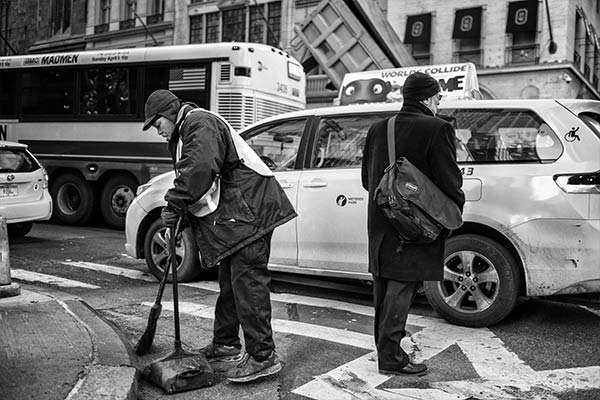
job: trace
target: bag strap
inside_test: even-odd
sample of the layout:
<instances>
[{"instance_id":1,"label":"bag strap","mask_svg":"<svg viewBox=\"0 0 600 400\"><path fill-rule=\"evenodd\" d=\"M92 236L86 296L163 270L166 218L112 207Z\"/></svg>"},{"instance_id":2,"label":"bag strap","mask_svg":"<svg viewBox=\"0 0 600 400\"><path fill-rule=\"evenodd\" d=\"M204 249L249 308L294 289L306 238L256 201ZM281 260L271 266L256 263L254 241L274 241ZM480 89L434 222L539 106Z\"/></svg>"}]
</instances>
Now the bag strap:
<instances>
[{"instance_id":1,"label":"bag strap","mask_svg":"<svg viewBox=\"0 0 600 400\"><path fill-rule=\"evenodd\" d=\"M395 146L395 129L396 115L388 120L387 127L387 134L388 156L390 165L396 161Z\"/></svg>"}]
</instances>

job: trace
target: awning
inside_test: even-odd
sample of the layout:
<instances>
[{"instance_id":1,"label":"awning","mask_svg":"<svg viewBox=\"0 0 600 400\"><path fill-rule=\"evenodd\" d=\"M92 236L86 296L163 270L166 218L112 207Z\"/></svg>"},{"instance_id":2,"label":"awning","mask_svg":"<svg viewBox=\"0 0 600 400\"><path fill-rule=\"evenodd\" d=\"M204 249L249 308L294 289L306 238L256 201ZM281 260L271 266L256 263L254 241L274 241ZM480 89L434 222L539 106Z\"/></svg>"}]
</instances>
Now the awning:
<instances>
[{"instance_id":1,"label":"awning","mask_svg":"<svg viewBox=\"0 0 600 400\"><path fill-rule=\"evenodd\" d=\"M509 6L506 30L507 33L524 32L533 32L537 30L538 0L526 0L524 1L510 2Z\"/></svg>"},{"instance_id":2,"label":"awning","mask_svg":"<svg viewBox=\"0 0 600 400\"><path fill-rule=\"evenodd\" d=\"M481 38L481 23L482 7L476 7L474 8L464 9L456 11L452 39L472 38Z\"/></svg>"},{"instance_id":3,"label":"awning","mask_svg":"<svg viewBox=\"0 0 600 400\"><path fill-rule=\"evenodd\" d=\"M404 43L430 43L431 22L432 14L428 13L424 14L409 16L407 18L407 22L405 34Z\"/></svg>"}]
</instances>

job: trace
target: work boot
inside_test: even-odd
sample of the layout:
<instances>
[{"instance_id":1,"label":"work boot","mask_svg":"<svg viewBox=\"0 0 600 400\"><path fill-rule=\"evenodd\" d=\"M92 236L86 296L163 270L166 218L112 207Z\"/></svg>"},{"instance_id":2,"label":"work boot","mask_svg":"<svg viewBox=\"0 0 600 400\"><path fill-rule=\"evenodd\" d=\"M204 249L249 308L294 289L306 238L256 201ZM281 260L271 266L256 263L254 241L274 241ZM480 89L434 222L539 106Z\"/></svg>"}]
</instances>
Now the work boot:
<instances>
[{"instance_id":1,"label":"work boot","mask_svg":"<svg viewBox=\"0 0 600 400\"><path fill-rule=\"evenodd\" d=\"M243 358L241 350L234 346L221 345L212 343L199 350L205 357L215 372L223 372L235 367Z\"/></svg>"},{"instance_id":2,"label":"work boot","mask_svg":"<svg viewBox=\"0 0 600 400\"><path fill-rule=\"evenodd\" d=\"M275 351L273 351L264 361L258 361L248 354L245 354L243 360L234 368L228 371L226 375L229 381L239 383L249 382L259 378L273 375L281 371L282 365Z\"/></svg>"}]
</instances>

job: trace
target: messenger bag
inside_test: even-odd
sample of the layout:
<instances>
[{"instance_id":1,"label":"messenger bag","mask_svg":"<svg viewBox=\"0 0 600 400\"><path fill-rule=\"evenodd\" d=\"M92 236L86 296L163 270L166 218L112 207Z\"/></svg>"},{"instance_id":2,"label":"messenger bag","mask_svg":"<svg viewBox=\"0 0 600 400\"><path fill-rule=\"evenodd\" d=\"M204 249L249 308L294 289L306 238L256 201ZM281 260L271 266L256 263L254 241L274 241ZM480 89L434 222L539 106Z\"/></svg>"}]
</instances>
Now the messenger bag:
<instances>
[{"instance_id":1,"label":"messenger bag","mask_svg":"<svg viewBox=\"0 0 600 400\"><path fill-rule=\"evenodd\" d=\"M424 174L404 157L396 159L395 148L395 135L394 131L396 115L388 120L387 133L388 156L390 163L374 193L374 199L379 209L388 219L399 235L401 240L401 246L407 243L411 244L430 243L434 241L445 231L445 236L462 225L462 214L458 206L444 193Z\"/></svg>"}]
</instances>

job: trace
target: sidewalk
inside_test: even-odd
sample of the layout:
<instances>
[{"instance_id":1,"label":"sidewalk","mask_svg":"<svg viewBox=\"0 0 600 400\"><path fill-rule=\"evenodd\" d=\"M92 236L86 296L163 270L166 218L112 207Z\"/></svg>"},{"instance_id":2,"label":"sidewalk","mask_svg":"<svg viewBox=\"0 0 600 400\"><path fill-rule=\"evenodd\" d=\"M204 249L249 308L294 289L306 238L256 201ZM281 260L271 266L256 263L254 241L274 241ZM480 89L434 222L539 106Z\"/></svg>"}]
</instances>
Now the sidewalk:
<instances>
[{"instance_id":1,"label":"sidewalk","mask_svg":"<svg viewBox=\"0 0 600 400\"><path fill-rule=\"evenodd\" d=\"M76 299L60 300L51 296L23 289L18 296L0 298L0 391L2 400L40 399L56 400L129 399L134 400L137 396L137 384L139 375L135 367L135 356L130 346L119 337L118 330L112 324L105 320L84 302Z\"/></svg>"}]
</instances>

